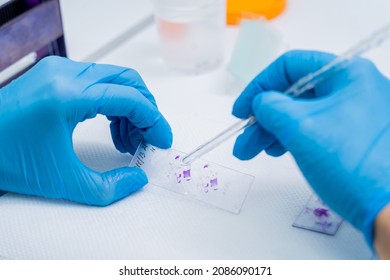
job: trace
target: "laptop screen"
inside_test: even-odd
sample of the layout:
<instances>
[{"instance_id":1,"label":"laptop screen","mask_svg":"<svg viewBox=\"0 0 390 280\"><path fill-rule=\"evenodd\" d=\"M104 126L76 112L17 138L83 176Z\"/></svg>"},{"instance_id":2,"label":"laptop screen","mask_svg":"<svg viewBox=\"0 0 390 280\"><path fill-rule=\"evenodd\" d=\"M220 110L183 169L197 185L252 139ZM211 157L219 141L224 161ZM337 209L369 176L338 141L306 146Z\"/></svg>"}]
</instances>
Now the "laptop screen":
<instances>
[{"instance_id":1,"label":"laptop screen","mask_svg":"<svg viewBox=\"0 0 390 280\"><path fill-rule=\"evenodd\" d=\"M63 31L59 0L9 0L11 1L0 0L0 79L0 87L5 85L18 76L26 71L42 58L49 55L53 55L66 56L66 52Z\"/></svg>"}]
</instances>

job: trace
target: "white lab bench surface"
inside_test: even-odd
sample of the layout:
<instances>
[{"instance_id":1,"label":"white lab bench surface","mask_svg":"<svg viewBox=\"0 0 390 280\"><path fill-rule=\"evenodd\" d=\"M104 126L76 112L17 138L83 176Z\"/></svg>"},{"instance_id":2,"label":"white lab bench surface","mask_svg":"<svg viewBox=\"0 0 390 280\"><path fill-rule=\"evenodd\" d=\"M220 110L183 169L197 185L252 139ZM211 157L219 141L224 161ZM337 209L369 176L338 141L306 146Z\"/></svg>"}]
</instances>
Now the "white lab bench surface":
<instances>
[{"instance_id":1,"label":"white lab bench surface","mask_svg":"<svg viewBox=\"0 0 390 280\"><path fill-rule=\"evenodd\" d=\"M291 227L293 222L301 211L311 195L312 191L289 154L276 159L263 154L250 161L241 162L231 155L234 138L204 157L209 160L254 176L255 180L240 214L236 215L167 191L149 184L141 191L108 207L102 208L90 207L71 203L17 195L9 193L0 198L0 237L0 256L4 258L21 259L370 259L373 254L366 245L361 234L344 221L335 237ZM174 133L174 148L187 152L236 120L231 115L232 104L239 92L233 79L226 71L226 65L238 33L238 27L229 27L226 31L226 61L219 68L201 75L186 75L175 72L166 67L161 58L156 27L151 25L99 59L98 63L117 64L137 69L156 98L160 109L170 122ZM285 13L270 24L279 31L290 48L315 49L339 53L388 21L390 2L386 1L328 1L291 0ZM76 150L81 160L94 169L101 171L128 164L132 156L119 154L113 146L108 127L108 121L101 116L78 125L73 137ZM370 54L384 73L390 73L390 58L382 48ZM76 50L77 39L69 48ZM81 53L75 57L84 57Z\"/></svg>"}]
</instances>

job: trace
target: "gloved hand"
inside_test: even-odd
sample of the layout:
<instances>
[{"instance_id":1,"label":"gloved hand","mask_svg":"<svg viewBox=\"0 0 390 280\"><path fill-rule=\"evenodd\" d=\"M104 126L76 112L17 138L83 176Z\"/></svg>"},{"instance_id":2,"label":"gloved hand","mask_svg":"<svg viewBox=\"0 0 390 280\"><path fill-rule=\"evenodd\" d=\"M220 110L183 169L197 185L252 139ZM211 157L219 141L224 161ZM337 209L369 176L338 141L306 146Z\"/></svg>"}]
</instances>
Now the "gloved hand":
<instances>
[{"instance_id":1,"label":"gloved hand","mask_svg":"<svg viewBox=\"0 0 390 280\"><path fill-rule=\"evenodd\" d=\"M115 146L122 152L134 152L142 136L147 142L162 148L170 148L172 141L172 133L169 125L157 108L154 98L145 85L141 78L134 70L116 66L81 63L58 57L50 57L44 59L22 76L0 90L0 189L18 193L64 199L87 204L104 206L122 198L139 189L147 183L147 177L141 169L126 167L102 173L95 172L82 164L77 157L72 147L72 134L77 124L98 114L106 115L112 120L111 130Z\"/></svg>"},{"instance_id":2,"label":"gloved hand","mask_svg":"<svg viewBox=\"0 0 390 280\"><path fill-rule=\"evenodd\" d=\"M372 246L373 236L373 226L376 216L390 201L390 81L382 75L370 61L360 58L356 59L345 69L341 70L300 98L290 98L281 93L303 76L318 69L335 57L326 53L302 51L295 51L284 54L251 82L234 104L233 114L240 118L245 118L252 114L256 117L258 123L246 130L236 141L234 153L239 159L250 159L263 150L274 157L284 153L286 149L291 152L307 180L323 201L364 233L368 243Z\"/></svg>"}]
</instances>

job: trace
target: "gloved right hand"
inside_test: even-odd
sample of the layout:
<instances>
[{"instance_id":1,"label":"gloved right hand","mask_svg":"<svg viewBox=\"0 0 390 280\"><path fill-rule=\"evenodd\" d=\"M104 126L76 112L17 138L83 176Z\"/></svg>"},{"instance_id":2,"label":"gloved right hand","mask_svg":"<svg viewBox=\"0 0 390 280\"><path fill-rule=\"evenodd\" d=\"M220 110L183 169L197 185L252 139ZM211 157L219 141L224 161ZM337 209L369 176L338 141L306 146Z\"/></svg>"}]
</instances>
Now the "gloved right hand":
<instances>
[{"instance_id":1,"label":"gloved right hand","mask_svg":"<svg viewBox=\"0 0 390 280\"><path fill-rule=\"evenodd\" d=\"M172 143L172 133L169 125L158 109L154 99L137 72L131 69L117 66L75 62L65 58L50 57L42 60L25 74L0 90L0 189L25 194L64 199L92 205L107 205L128 195L144 186L147 182L146 174L139 168L124 167L103 173L96 172L83 165L77 157L73 149L72 134L77 124L98 114L106 115L112 120L111 127L112 135L115 145L120 151L133 153L143 137L148 142L161 148L169 148Z\"/></svg>"},{"instance_id":2,"label":"gloved right hand","mask_svg":"<svg viewBox=\"0 0 390 280\"><path fill-rule=\"evenodd\" d=\"M233 113L237 117L246 118L251 114L255 116L258 123L248 129L237 139L234 154L241 159L250 159L263 150L271 155L279 156L287 150L291 152L307 180L324 202L364 233L368 243L372 246L374 222L378 214L390 201L390 81L380 73L372 63L365 59L356 59L347 67L320 84L300 98L292 98L281 94L300 78L318 69L333 59L333 55L318 52L294 51L283 55L255 78L248 86L234 104Z\"/></svg>"}]
</instances>

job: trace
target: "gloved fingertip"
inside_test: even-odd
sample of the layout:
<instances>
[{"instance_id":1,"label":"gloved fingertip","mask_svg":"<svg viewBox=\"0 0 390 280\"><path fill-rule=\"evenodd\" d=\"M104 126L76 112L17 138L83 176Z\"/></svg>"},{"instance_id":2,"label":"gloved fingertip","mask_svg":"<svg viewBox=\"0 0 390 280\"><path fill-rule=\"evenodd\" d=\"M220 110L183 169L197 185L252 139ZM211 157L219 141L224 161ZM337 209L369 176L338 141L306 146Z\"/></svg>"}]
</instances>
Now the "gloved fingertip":
<instances>
[{"instance_id":1,"label":"gloved fingertip","mask_svg":"<svg viewBox=\"0 0 390 280\"><path fill-rule=\"evenodd\" d=\"M137 152L136 151L143 140L143 138L140 134L136 134L136 135L132 137L130 136L131 147L132 147L131 149L126 152L128 152L132 155L133 155Z\"/></svg>"},{"instance_id":2,"label":"gloved fingertip","mask_svg":"<svg viewBox=\"0 0 390 280\"><path fill-rule=\"evenodd\" d=\"M115 119L117 120L113 120L110 124L110 127L111 137L115 147L118 151L122 153L126 153L126 150L123 143L120 132L120 123L119 119Z\"/></svg>"},{"instance_id":3,"label":"gloved fingertip","mask_svg":"<svg viewBox=\"0 0 390 280\"><path fill-rule=\"evenodd\" d=\"M249 117L251 113L251 109L250 106L245 106L240 103L243 103L237 100L234 104L233 107L232 111L232 115L238 118L243 119L247 118Z\"/></svg>"},{"instance_id":4,"label":"gloved fingertip","mask_svg":"<svg viewBox=\"0 0 390 280\"><path fill-rule=\"evenodd\" d=\"M143 138L144 136L145 141L157 147L162 149L166 149L171 148L173 141L173 135L172 130L169 124L165 119L165 118L161 116L155 124L154 126L147 129L142 132Z\"/></svg>"},{"instance_id":5,"label":"gloved fingertip","mask_svg":"<svg viewBox=\"0 0 390 280\"><path fill-rule=\"evenodd\" d=\"M124 168L117 169L116 172L120 174L115 175L119 178L117 182L117 191L119 192L124 190L125 192L129 194L136 191L140 190L143 187L148 183L147 175L146 174L142 169L134 167L122 167Z\"/></svg>"},{"instance_id":6,"label":"gloved fingertip","mask_svg":"<svg viewBox=\"0 0 390 280\"><path fill-rule=\"evenodd\" d=\"M285 150L281 151L273 149L269 149L265 150L266 154L273 157L279 157L285 154L286 152Z\"/></svg>"},{"instance_id":7,"label":"gloved fingertip","mask_svg":"<svg viewBox=\"0 0 390 280\"><path fill-rule=\"evenodd\" d=\"M104 173L105 181L108 186L104 191L107 191L107 195L102 197L101 205L106 205L110 204L127 196L139 190L143 187L149 182L145 173L142 169L134 167L124 167L118 169L112 170Z\"/></svg>"},{"instance_id":8,"label":"gloved fingertip","mask_svg":"<svg viewBox=\"0 0 390 280\"><path fill-rule=\"evenodd\" d=\"M248 143L249 140L250 142L250 132L246 130L245 132L237 137L235 144L233 148L233 155L239 159L242 160L249 160L253 158L263 150L261 146L257 143Z\"/></svg>"},{"instance_id":9,"label":"gloved fingertip","mask_svg":"<svg viewBox=\"0 0 390 280\"><path fill-rule=\"evenodd\" d=\"M113 139L113 142L116 149L121 153L127 153L127 151L124 146L121 139Z\"/></svg>"},{"instance_id":10,"label":"gloved fingertip","mask_svg":"<svg viewBox=\"0 0 390 280\"><path fill-rule=\"evenodd\" d=\"M269 91L257 96L253 100L252 105L252 109L255 117L261 126L269 132L275 135L275 136L279 136L282 130L289 126L294 117L296 113L300 113L297 106L290 106L295 104L291 97L285 95L279 92L273 91Z\"/></svg>"},{"instance_id":11,"label":"gloved fingertip","mask_svg":"<svg viewBox=\"0 0 390 280\"><path fill-rule=\"evenodd\" d=\"M248 150L244 148L243 149L243 145L237 141L236 142L233 149L233 155L237 158L244 161L244 160L248 160L252 159L255 155L248 153Z\"/></svg>"},{"instance_id":12,"label":"gloved fingertip","mask_svg":"<svg viewBox=\"0 0 390 280\"><path fill-rule=\"evenodd\" d=\"M259 110L259 108L265 107L272 106L279 103L291 100L291 98L286 95L276 91L266 91L268 92L263 92L263 93L256 96L253 100L252 105L252 109L255 115Z\"/></svg>"},{"instance_id":13,"label":"gloved fingertip","mask_svg":"<svg viewBox=\"0 0 390 280\"><path fill-rule=\"evenodd\" d=\"M171 130L164 136L166 137L162 137L158 143L156 143L156 146L162 149L168 149L172 147L173 141L173 135Z\"/></svg>"},{"instance_id":14,"label":"gloved fingertip","mask_svg":"<svg viewBox=\"0 0 390 280\"><path fill-rule=\"evenodd\" d=\"M274 142L271 146L266 149L265 152L269 155L274 157L278 157L281 156L286 153L286 151L284 147L280 145L280 143L278 142Z\"/></svg>"}]
</instances>

